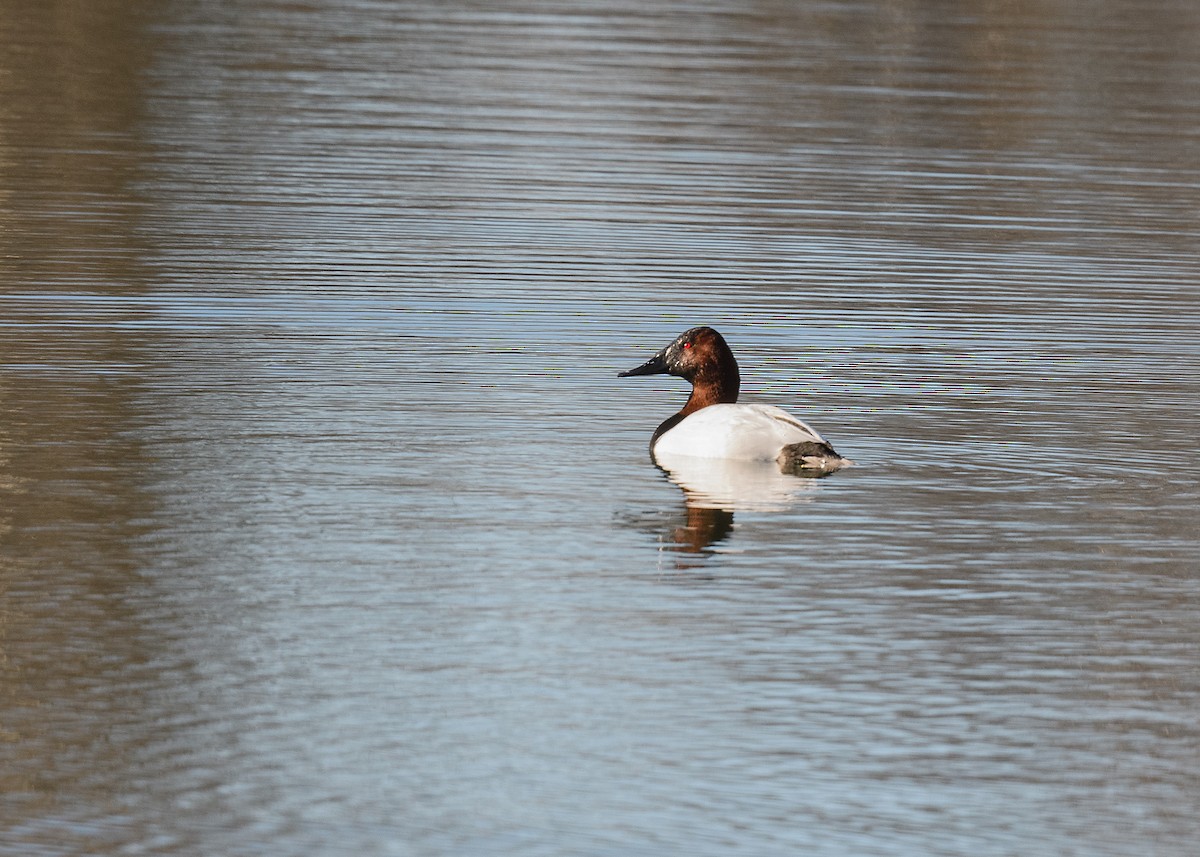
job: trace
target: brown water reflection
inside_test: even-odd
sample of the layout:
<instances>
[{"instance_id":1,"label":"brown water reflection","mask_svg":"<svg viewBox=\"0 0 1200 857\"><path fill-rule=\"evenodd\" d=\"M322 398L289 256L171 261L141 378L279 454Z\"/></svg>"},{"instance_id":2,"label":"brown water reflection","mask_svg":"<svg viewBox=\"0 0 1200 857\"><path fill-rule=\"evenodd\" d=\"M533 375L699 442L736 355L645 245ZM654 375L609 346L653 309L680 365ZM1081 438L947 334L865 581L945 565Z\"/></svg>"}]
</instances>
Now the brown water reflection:
<instances>
[{"instance_id":1,"label":"brown water reflection","mask_svg":"<svg viewBox=\"0 0 1200 857\"><path fill-rule=\"evenodd\" d=\"M688 505L686 509L686 524L674 529L671 534L672 541L686 552L699 553L709 549L714 544L728 537L733 528L733 514L732 510L697 507Z\"/></svg>"},{"instance_id":2,"label":"brown water reflection","mask_svg":"<svg viewBox=\"0 0 1200 857\"><path fill-rule=\"evenodd\" d=\"M17 801L4 823L8 828L26 812L43 811L61 802L68 783L89 791L97 773L121 765L127 746L112 733L119 722L139 722L138 672L161 644L161 629L145 626L129 600L145 583L135 543L148 529L156 505L142 483L150 459L135 431L147 418L137 402L146 343L120 327L138 313L125 302L147 287L146 248L137 231L146 203L137 188L152 153L138 130L145 105L144 72L154 56L136 3L32 5L4 3L0 15L5 22L0 42L0 224L2 293L31 295L31 302L6 300L1 312L0 449L0 592L0 659L3 669L3 792ZM108 303L77 304L80 293L94 291L112 298Z\"/></svg>"},{"instance_id":3,"label":"brown water reflection","mask_svg":"<svg viewBox=\"0 0 1200 857\"><path fill-rule=\"evenodd\" d=\"M1191 3L1099 2L1085 15L1068 3L515 3L0 3L0 853L759 854L1190 854L1196 837L1198 675L1195 413L1200 394L1196 286L1200 8ZM678 387L617 388L612 376L641 345L710 322L736 341L749 395L812 419L858 467L745 506L677 474L672 483L646 461L645 443Z\"/></svg>"}]
</instances>

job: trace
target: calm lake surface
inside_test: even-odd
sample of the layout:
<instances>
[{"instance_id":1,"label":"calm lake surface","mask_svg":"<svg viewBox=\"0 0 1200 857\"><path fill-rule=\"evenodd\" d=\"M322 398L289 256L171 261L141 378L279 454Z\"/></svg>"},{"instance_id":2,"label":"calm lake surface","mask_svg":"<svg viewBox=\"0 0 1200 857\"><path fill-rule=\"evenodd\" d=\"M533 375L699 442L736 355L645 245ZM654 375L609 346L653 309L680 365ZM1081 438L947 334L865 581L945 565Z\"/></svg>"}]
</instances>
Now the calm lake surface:
<instances>
[{"instance_id":1,"label":"calm lake surface","mask_svg":"<svg viewBox=\"0 0 1200 857\"><path fill-rule=\"evenodd\" d=\"M1192 0L1013 3L898 0L622 2L0 2L0 853L7 855L604 855L1194 856L1200 825L1200 9ZM857 464L824 480L775 478L758 495L721 495L656 469L646 453L650 433L687 395L679 378L615 378L699 323L721 329L741 361L744 399L787 406Z\"/></svg>"}]
</instances>

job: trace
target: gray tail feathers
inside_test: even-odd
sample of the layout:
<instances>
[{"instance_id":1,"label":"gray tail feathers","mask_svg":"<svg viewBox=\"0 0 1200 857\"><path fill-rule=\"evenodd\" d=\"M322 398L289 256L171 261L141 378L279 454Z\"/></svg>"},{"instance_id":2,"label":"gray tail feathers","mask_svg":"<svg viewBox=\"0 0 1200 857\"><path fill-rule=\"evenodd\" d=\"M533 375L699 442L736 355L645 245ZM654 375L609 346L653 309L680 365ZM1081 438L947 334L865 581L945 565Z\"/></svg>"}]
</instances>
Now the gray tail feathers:
<instances>
[{"instance_id":1,"label":"gray tail feathers","mask_svg":"<svg viewBox=\"0 0 1200 857\"><path fill-rule=\"evenodd\" d=\"M776 460L782 472L800 475L824 475L851 463L839 455L829 444L817 441L806 441L788 445L783 448Z\"/></svg>"}]
</instances>

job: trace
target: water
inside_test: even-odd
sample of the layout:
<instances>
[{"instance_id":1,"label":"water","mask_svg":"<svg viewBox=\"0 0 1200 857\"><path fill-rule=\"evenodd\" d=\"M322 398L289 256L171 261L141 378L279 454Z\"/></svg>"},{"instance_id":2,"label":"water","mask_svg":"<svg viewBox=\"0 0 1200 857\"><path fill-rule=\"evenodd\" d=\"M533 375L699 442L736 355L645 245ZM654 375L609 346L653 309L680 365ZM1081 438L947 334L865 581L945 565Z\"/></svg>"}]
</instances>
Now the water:
<instances>
[{"instance_id":1,"label":"water","mask_svg":"<svg viewBox=\"0 0 1200 857\"><path fill-rule=\"evenodd\" d=\"M1200 13L1191 3L1099 2L1084 16L1074 4L677 2L561 3L0 3L0 854L1192 855L1200 828L1200 585L1197 240L1200 235ZM687 393L677 378L616 378L690 325L716 325L739 354L747 398L782 404L813 424L858 466L757 504L691 498L648 462L648 435Z\"/></svg>"}]
</instances>

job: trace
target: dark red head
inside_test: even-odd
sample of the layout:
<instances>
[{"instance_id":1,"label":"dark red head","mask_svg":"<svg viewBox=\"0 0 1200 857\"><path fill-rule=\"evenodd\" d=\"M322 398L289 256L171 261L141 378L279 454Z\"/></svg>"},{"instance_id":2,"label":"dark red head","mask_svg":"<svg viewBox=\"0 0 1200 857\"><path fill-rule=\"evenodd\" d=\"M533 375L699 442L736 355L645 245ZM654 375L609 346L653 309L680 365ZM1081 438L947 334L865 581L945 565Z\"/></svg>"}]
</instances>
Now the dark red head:
<instances>
[{"instance_id":1,"label":"dark red head","mask_svg":"<svg viewBox=\"0 0 1200 857\"><path fill-rule=\"evenodd\" d=\"M682 412L686 414L712 404L736 402L740 386L740 378L736 361L727 343L717 331L709 327L697 327L686 331L642 365L631 370L619 373L618 377L660 374L668 374L684 378L693 384L693 392Z\"/></svg>"}]
</instances>

